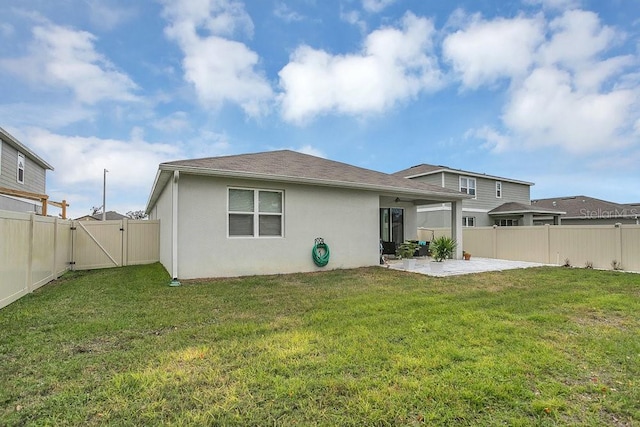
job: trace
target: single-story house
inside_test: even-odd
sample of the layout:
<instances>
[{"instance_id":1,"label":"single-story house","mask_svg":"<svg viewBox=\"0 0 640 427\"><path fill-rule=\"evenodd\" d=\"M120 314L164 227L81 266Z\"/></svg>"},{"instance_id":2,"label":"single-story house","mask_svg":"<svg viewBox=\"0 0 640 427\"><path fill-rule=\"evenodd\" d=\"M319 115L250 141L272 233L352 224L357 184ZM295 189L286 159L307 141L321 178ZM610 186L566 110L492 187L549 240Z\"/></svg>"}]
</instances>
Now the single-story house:
<instances>
[{"instance_id":1,"label":"single-story house","mask_svg":"<svg viewBox=\"0 0 640 427\"><path fill-rule=\"evenodd\" d=\"M561 216L561 221L563 225L611 225L616 223L629 224L640 224L640 205L628 204L621 204L591 197L582 195L574 196L540 199L532 200L532 206L541 208L561 210L565 212ZM542 215L533 220L535 224L538 225L553 223L550 217Z\"/></svg>"},{"instance_id":2,"label":"single-story house","mask_svg":"<svg viewBox=\"0 0 640 427\"><path fill-rule=\"evenodd\" d=\"M371 266L379 263L381 241L387 239L405 240L417 239L416 206L432 203L451 203L452 235L459 242L456 257L461 258L462 246L461 201L469 196L460 192L289 150L167 162L160 164L146 208L150 219L160 219L160 261L175 279L309 272L327 268L333 269ZM322 238L329 247L330 258L327 267L318 267L311 256L316 238Z\"/></svg>"},{"instance_id":3,"label":"single-story house","mask_svg":"<svg viewBox=\"0 0 640 427\"><path fill-rule=\"evenodd\" d=\"M128 217L115 211L107 211L105 215L105 220L120 220L124 219ZM93 215L85 215L77 218L74 220L85 221L102 221L102 213L98 213Z\"/></svg>"}]
</instances>

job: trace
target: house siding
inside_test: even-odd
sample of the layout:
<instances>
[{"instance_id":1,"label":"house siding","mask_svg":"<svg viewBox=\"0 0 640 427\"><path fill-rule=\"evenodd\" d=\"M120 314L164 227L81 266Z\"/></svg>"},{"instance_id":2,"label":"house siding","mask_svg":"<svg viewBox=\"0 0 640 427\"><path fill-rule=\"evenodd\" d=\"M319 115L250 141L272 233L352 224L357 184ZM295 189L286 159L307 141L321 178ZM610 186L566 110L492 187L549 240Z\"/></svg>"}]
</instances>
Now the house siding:
<instances>
[{"instance_id":1,"label":"house siding","mask_svg":"<svg viewBox=\"0 0 640 427\"><path fill-rule=\"evenodd\" d=\"M180 279L302 272L322 270L312 262L311 251L316 237L323 237L330 248L331 256L327 269L348 268L375 265L379 262L379 197L376 193L332 188L235 179L229 179L181 174L178 195L179 202L178 227L179 236L178 255L178 274ZM228 238L227 233L227 188L231 187L284 190L284 237L268 238ZM166 226L167 209L155 206L156 214L161 220L161 233L166 234L171 232L171 228ZM161 262L168 268L163 254L161 248ZM168 246L165 236L161 241L161 245ZM168 192L165 188L162 198Z\"/></svg>"},{"instance_id":2,"label":"house siding","mask_svg":"<svg viewBox=\"0 0 640 427\"><path fill-rule=\"evenodd\" d=\"M25 171L24 184L17 183L17 162L18 150L14 147L2 140L2 147L0 177L0 187L4 187L12 189L26 191L41 194L45 194L46 190L45 180L46 170L29 158L28 153L22 153L25 157Z\"/></svg>"},{"instance_id":3,"label":"house siding","mask_svg":"<svg viewBox=\"0 0 640 427\"><path fill-rule=\"evenodd\" d=\"M476 199L463 199L463 217L475 217L477 227L494 225L494 219L488 215L489 211L507 202L517 202L530 205L530 186L526 184L520 184L512 182L448 172L443 172L445 176L445 188L456 190L460 190L460 177L476 178ZM418 227L430 228L451 227L450 204L420 206L417 221ZM442 183L442 172L430 175L414 178L417 181L439 185ZM502 198L496 198L496 182L502 182ZM420 208L430 210L420 212Z\"/></svg>"}]
</instances>

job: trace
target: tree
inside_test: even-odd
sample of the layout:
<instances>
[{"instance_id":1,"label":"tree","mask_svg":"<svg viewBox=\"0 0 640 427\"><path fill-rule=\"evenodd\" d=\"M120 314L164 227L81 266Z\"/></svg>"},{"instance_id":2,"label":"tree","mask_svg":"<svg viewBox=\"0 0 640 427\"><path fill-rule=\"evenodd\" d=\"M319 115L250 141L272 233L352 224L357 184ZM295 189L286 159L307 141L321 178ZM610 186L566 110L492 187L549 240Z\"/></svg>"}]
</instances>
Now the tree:
<instances>
[{"instance_id":1,"label":"tree","mask_svg":"<svg viewBox=\"0 0 640 427\"><path fill-rule=\"evenodd\" d=\"M128 217L135 220L140 220L145 219L147 218L147 214L142 210L138 210L136 211L130 211L126 213L127 217Z\"/></svg>"},{"instance_id":2,"label":"tree","mask_svg":"<svg viewBox=\"0 0 640 427\"><path fill-rule=\"evenodd\" d=\"M89 215L94 216L102 213L102 206L92 206L91 209L91 214Z\"/></svg>"}]
</instances>

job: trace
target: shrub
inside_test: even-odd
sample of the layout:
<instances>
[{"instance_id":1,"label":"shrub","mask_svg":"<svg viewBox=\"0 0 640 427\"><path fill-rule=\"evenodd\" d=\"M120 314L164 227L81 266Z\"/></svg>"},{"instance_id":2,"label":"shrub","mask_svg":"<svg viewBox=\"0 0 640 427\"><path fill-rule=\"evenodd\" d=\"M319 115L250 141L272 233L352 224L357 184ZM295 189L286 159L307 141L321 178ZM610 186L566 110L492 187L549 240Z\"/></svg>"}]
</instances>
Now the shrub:
<instances>
[{"instance_id":1,"label":"shrub","mask_svg":"<svg viewBox=\"0 0 640 427\"><path fill-rule=\"evenodd\" d=\"M449 237L442 236L432 241L430 245L430 249L433 257L436 262L441 262L448 258L451 258L456 248L457 244L454 240Z\"/></svg>"}]
</instances>

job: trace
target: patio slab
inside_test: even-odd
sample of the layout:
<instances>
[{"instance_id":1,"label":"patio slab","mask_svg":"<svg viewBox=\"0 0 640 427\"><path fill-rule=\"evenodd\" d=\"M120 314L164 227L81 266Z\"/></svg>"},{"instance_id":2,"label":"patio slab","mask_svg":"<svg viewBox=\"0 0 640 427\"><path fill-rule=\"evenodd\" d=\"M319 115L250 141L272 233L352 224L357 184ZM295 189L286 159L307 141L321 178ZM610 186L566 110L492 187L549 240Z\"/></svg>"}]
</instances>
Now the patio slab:
<instances>
[{"instance_id":1,"label":"patio slab","mask_svg":"<svg viewBox=\"0 0 640 427\"><path fill-rule=\"evenodd\" d=\"M442 263L442 271L433 271L431 264L432 260L429 258L416 259L416 267L406 271L437 277L442 277L494 271L500 271L514 269L548 266L549 264L536 263L532 262L515 261L496 259L472 257L469 261L459 260L447 260ZM402 260L390 260L383 266L396 270L405 271Z\"/></svg>"}]
</instances>

